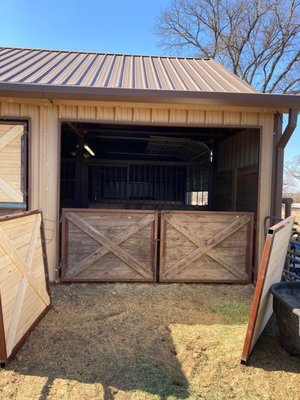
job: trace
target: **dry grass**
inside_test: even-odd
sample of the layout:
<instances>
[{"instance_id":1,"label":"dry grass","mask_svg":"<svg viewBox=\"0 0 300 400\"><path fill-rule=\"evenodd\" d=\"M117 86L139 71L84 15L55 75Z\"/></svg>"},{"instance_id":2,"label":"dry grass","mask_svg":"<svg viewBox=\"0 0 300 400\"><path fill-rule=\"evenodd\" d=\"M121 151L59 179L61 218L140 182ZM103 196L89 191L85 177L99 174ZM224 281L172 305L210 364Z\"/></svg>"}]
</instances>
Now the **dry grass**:
<instances>
[{"instance_id":1,"label":"dry grass","mask_svg":"<svg viewBox=\"0 0 300 400\"><path fill-rule=\"evenodd\" d=\"M122 284L92 285L72 285L54 286L54 307L34 332L16 359L0 372L0 399L37 399L41 400L66 399L74 400L87 399L123 400L164 399L172 400L179 399L299 399L299 381L300 359L291 357L280 347L275 327L271 323L259 342L251 359L250 365L246 367L240 364L240 360L253 286L213 285L164 285Z\"/></svg>"}]
</instances>

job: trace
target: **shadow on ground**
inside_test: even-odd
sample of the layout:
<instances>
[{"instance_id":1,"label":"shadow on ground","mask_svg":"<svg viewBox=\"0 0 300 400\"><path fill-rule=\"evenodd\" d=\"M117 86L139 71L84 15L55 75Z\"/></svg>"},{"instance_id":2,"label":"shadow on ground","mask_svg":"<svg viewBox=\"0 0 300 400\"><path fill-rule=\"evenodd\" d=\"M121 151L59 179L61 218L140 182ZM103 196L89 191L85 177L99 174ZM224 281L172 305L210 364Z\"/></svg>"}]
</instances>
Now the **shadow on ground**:
<instances>
[{"instance_id":1,"label":"shadow on ground","mask_svg":"<svg viewBox=\"0 0 300 400\"><path fill-rule=\"evenodd\" d=\"M8 365L7 370L24 377L34 376L43 378L39 400L56 398L77 399L81 398L113 400L126 398L118 395L122 392L138 393L129 397L139 400L151 395L156 399L191 399L191 384L204 394L211 392L213 385L217 397L222 389L225 397L231 393L230 381L232 374L242 373L242 379L247 379L247 369L241 369L239 359L253 290L251 286L209 285L186 285L104 284L100 285L76 284L53 286L53 308L33 333L15 360ZM267 370L296 371L296 365L280 346L273 326L269 326L267 332L258 343L250 360L250 366ZM93 388L93 394L80 394L75 383L72 393L72 382L79 382ZM55 389L57 380L63 382L60 390ZM220 373L224 378L221 382Z\"/></svg>"},{"instance_id":2,"label":"shadow on ground","mask_svg":"<svg viewBox=\"0 0 300 400\"><path fill-rule=\"evenodd\" d=\"M275 315L273 314L263 333L257 343L249 360L249 366L259 368L268 371L296 372L300 372L300 357L296 356L290 356L280 344L279 336L279 332L277 327Z\"/></svg>"}]
</instances>

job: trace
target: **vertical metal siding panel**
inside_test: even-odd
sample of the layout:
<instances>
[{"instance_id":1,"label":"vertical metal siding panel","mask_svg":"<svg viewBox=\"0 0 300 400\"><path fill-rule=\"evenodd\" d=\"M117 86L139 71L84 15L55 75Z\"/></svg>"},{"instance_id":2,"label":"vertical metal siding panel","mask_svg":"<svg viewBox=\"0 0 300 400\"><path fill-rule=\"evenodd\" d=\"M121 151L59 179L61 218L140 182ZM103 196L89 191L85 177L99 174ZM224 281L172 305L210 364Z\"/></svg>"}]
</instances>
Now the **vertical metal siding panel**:
<instances>
[{"instance_id":1,"label":"vertical metal siding panel","mask_svg":"<svg viewBox=\"0 0 300 400\"><path fill-rule=\"evenodd\" d=\"M133 120L133 109L131 108L124 108L116 107L115 118L116 121L132 122Z\"/></svg>"},{"instance_id":2,"label":"vertical metal siding panel","mask_svg":"<svg viewBox=\"0 0 300 400\"><path fill-rule=\"evenodd\" d=\"M58 196L58 169L60 161L60 156L57 150L59 146L58 139L59 135L58 128L58 107L47 107L41 106L40 123L40 180L40 206L43 210L45 221L45 231L49 268L50 280L54 280L55 276L56 247L57 239L57 216L58 206L57 202Z\"/></svg>"},{"instance_id":3,"label":"vertical metal siding panel","mask_svg":"<svg viewBox=\"0 0 300 400\"><path fill-rule=\"evenodd\" d=\"M224 114L224 125L241 125L241 112L237 112L225 111Z\"/></svg>"},{"instance_id":4,"label":"vertical metal siding panel","mask_svg":"<svg viewBox=\"0 0 300 400\"><path fill-rule=\"evenodd\" d=\"M74 119L78 119L78 108L77 106L65 105L59 105L59 118L61 118L68 119L66 118Z\"/></svg>"},{"instance_id":5,"label":"vertical metal siding panel","mask_svg":"<svg viewBox=\"0 0 300 400\"><path fill-rule=\"evenodd\" d=\"M186 124L187 122L187 111L185 110L181 110L171 109L170 112L170 123L175 123Z\"/></svg>"},{"instance_id":6,"label":"vertical metal siding panel","mask_svg":"<svg viewBox=\"0 0 300 400\"><path fill-rule=\"evenodd\" d=\"M30 201L30 209L36 209L40 208L39 198L40 188L40 127L40 106L30 105L23 105L22 108L22 116L26 117L30 117L29 136L29 143L30 147L29 152L29 157L28 161L29 165L29 179Z\"/></svg>"},{"instance_id":7,"label":"vertical metal siding panel","mask_svg":"<svg viewBox=\"0 0 300 400\"><path fill-rule=\"evenodd\" d=\"M78 106L78 118L79 120L84 119L84 107L79 105Z\"/></svg>"},{"instance_id":8,"label":"vertical metal siding panel","mask_svg":"<svg viewBox=\"0 0 300 400\"><path fill-rule=\"evenodd\" d=\"M272 179L272 163L273 143L274 121L274 114L265 114L261 116L262 129L259 162L260 166L259 171L259 197L257 213L258 217L257 237L258 239L258 258L257 262L260 258L262 254L264 239L264 218L268 215L270 215L271 209L271 197L272 193L271 189Z\"/></svg>"},{"instance_id":9,"label":"vertical metal siding panel","mask_svg":"<svg viewBox=\"0 0 300 400\"><path fill-rule=\"evenodd\" d=\"M151 121L151 109L135 108L133 118L135 122L141 122L150 123Z\"/></svg>"},{"instance_id":10,"label":"vertical metal siding panel","mask_svg":"<svg viewBox=\"0 0 300 400\"><path fill-rule=\"evenodd\" d=\"M204 110L189 110L188 113L188 123L195 124L204 125L206 122L206 111Z\"/></svg>"},{"instance_id":11,"label":"vertical metal siding panel","mask_svg":"<svg viewBox=\"0 0 300 400\"><path fill-rule=\"evenodd\" d=\"M20 116L21 112L21 108L20 104L16 103L8 103L7 110L7 115L12 116Z\"/></svg>"},{"instance_id":12,"label":"vertical metal siding panel","mask_svg":"<svg viewBox=\"0 0 300 400\"><path fill-rule=\"evenodd\" d=\"M105 121L114 121L115 119L115 108L113 107L103 107L99 106L98 108L97 106L96 119L100 121L102 120Z\"/></svg>"},{"instance_id":13,"label":"vertical metal siding panel","mask_svg":"<svg viewBox=\"0 0 300 400\"><path fill-rule=\"evenodd\" d=\"M83 119L91 120L95 120L96 119L96 115L97 111L95 106L84 106L82 112L83 110Z\"/></svg>"},{"instance_id":14,"label":"vertical metal siding panel","mask_svg":"<svg viewBox=\"0 0 300 400\"><path fill-rule=\"evenodd\" d=\"M16 116L14 117L20 116L20 105L15 103L3 102L2 105L1 110L1 114L4 116Z\"/></svg>"},{"instance_id":15,"label":"vertical metal siding panel","mask_svg":"<svg viewBox=\"0 0 300 400\"><path fill-rule=\"evenodd\" d=\"M223 125L224 123L224 115L223 111L207 111L206 118L206 122L207 124L216 125Z\"/></svg>"},{"instance_id":16,"label":"vertical metal siding panel","mask_svg":"<svg viewBox=\"0 0 300 400\"><path fill-rule=\"evenodd\" d=\"M259 113L242 112L242 125L249 125L258 126L259 124Z\"/></svg>"},{"instance_id":17,"label":"vertical metal siding panel","mask_svg":"<svg viewBox=\"0 0 300 400\"><path fill-rule=\"evenodd\" d=\"M152 122L155 123L169 123L170 119L169 115L170 111L171 110L165 109L153 109L152 114Z\"/></svg>"}]
</instances>

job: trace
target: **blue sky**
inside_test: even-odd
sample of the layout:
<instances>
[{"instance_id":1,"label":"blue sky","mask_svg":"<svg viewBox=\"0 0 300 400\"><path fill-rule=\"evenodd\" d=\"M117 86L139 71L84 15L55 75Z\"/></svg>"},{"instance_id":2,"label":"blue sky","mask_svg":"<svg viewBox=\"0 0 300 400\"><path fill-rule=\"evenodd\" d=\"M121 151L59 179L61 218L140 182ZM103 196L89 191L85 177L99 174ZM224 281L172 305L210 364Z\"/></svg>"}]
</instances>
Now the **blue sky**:
<instances>
[{"instance_id":1,"label":"blue sky","mask_svg":"<svg viewBox=\"0 0 300 400\"><path fill-rule=\"evenodd\" d=\"M54 0L46 1L40 0L0 0L0 45L6 46L91 51L137 54L162 55L163 51L157 45L157 39L153 33L153 25L161 10L169 5L171 0ZM290 141L285 152L285 159L290 160L296 155L300 153L300 125Z\"/></svg>"}]
</instances>

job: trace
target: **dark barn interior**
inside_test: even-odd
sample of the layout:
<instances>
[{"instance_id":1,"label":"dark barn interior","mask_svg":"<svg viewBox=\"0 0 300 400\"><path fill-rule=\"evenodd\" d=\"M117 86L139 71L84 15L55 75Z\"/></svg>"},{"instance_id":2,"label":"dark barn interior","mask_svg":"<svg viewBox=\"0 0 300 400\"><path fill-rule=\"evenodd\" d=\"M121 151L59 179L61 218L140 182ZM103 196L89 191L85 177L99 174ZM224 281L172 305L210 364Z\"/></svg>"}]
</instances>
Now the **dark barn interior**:
<instances>
[{"instance_id":1,"label":"dark barn interior","mask_svg":"<svg viewBox=\"0 0 300 400\"><path fill-rule=\"evenodd\" d=\"M73 122L63 122L62 126L61 139L61 207L76 208L100 208L193 210L256 211L258 178L259 142L259 129L181 127L122 125Z\"/></svg>"}]
</instances>

